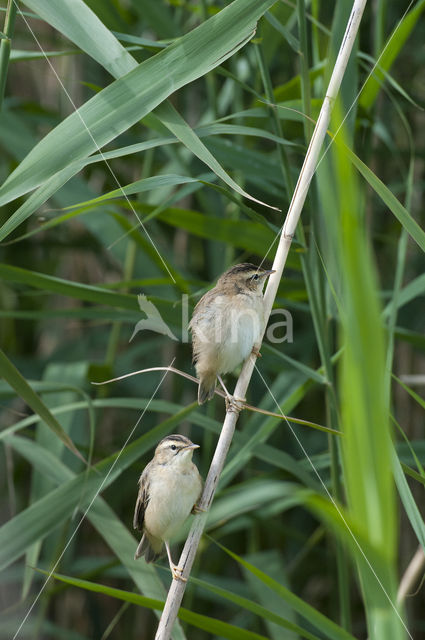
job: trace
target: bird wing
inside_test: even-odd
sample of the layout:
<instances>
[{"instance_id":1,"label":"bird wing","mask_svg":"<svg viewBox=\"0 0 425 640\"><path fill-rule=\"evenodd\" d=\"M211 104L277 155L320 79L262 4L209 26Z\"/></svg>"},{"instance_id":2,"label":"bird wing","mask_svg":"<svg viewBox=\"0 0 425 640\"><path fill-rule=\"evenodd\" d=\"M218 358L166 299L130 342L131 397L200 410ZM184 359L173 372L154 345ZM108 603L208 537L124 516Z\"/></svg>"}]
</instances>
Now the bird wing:
<instances>
[{"instance_id":1,"label":"bird wing","mask_svg":"<svg viewBox=\"0 0 425 640\"><path fill-rule=\"evenodd\" d=\"M223 313L223 303L227 303L227 295L214 287L205 294L197 304L193 312L189 327L192 333L193 357L193 363L196 364L199 359L199 353L205 343L204 341L199 339L197 329L202 327L201 332L207 329L208 325L212 325L211 311L210 306L215 304L215 299L219 297L221 300L221 313ZM215 313L219 313L218 309Z\"/></svg>"},{"instance_id":2,"label":"bird wing","mask_svg":"<svg viewBox=\"0 0 425 640\"><path fill-rule=\"evenodd\" d=\"M134 515L133 520L133 527L139 531L143 531L144 519L144 515L149 502L149 493L148 472L147 474L149 464L145 469L140 478L139 483L139 491L135 507Z\"/></svg>"},{"instance_id":3,"label":"bird wing","mask_svg":"<svg viewBox=\"0 0 425 640\"><path fill-rule=\"evenodd\" d=\"M215 287L205 293L195 306L194 311L193 309L192 317L189 323L189 328L193 330L193 321L196 316L201 315L204 311L206 306L211 303L216 296L219 295L219 291L217 294Z\"/></svg>"}]
</instances>

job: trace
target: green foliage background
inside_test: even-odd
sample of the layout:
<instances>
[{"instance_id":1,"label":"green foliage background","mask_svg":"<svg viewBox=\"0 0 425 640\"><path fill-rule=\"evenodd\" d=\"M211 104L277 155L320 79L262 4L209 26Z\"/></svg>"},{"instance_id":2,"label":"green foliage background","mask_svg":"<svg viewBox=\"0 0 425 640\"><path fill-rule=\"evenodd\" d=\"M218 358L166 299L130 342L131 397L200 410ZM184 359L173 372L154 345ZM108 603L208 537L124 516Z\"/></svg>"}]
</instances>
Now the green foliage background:
<instances>
[{"instance_id":1,"label":"green foliage background","mask_svg":"<svg viewBox=\"0 0 425 640\"><path fill-rule=\"evenodd\" d=\"M229 265L243 261L270 263L350 12L351 2L247 0L213 2L110 0L24 0L18 5L1 1L0 89L5 89L0 116L0 279L1 464L0 591L4 610L1 625L3 637L152 639L170 579L165 561L154 567L132 560L137 543L131 527L137 479L161 436L180 430L202 446L196 460L205 477L225 412L220 398L199 409L194 384L172 373L150 372L96 388L90 383L169 363L193 375L186 325L194 304ZM278 345L266 340L249 389L249 403L294 417L286 421L245 412L241 415L173 638L390 638L421 637L425 630L423 588L396 606L398 584L417 548L425 548L423 509L425 438L423 429L425 246L421 200L424 182L424 0L410 3L381 0L368 4L326 142L274 306L291 312L294 338L281 326ZM153 303L178 340L146 329L131 338L136 323L145 317L136 298L141 292ZM424 568L408 588L415 593ZM339 432L338 436L321 431L317 424ZM45 572L61 574L46 582ZM81 455L95 466L88 470Z\"/></svg>"}]
</instances>

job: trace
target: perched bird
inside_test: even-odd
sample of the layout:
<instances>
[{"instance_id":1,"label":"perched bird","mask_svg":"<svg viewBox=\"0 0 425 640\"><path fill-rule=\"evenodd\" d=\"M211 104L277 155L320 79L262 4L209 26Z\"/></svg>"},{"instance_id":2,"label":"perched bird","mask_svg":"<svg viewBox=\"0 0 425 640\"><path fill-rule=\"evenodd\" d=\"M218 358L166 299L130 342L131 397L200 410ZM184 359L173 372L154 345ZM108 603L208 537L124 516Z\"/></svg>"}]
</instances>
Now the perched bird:
<instances>
[{"instance_id":1,"label":"perched bird","mask_svg":"<svg viewBox=\"0 0 425 640\"><path fill-rule=\"evenodd\" d=\"M261 335L264 322L264 307L262 289L267 276L275 271L266 270L249 263L242 263L232 267L219 278L215 287L206 293L196 306L189 326L192 332L193 358L199 383L198 392L198 403L202 404L213 397L217 377L226 392L228 398L232 398L224 386L221 375L232 371L249 356Z\"/></svg>"},{"instance_id":2,"label":"perched bird","mask_svg":"<svg viewBox=\"0 0 425 640\"><path fill-rule=\"evenodd\" d=\"M162 439L156 448L154 457L145 468L139 479L139 490L133 520L133 527L144 533L135 553L135 560L144 555L147 563L155 561L162 555L164 543L166 548L171 571L174 579L182 579L181 574L182 570L172 562L169 544L170 539L175 535L196 505L202 490L202 479L196 466L192 461L193 450L199 447L184 436L173 434Z\"/></svg>"}]
</instances>

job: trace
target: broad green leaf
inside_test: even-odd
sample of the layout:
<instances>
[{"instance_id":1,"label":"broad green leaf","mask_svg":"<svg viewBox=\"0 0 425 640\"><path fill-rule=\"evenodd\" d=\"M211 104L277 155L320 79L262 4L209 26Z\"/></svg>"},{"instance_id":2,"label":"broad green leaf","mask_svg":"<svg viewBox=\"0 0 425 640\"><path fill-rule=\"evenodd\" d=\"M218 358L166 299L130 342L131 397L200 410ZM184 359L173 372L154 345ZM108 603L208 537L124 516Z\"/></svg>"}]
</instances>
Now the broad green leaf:
<instances>
[{"instance_id":1,"label":"broad green leaf","mask_svg":"<svg viewBox=\"0 0 425 640\"><path fill-rule=\"evenodd\" d=\"M76 163L72 163L60 171L55 173L30 195L27 199L6 221L0 229L0 237L5 238L53 195L77 173L84 167L83 163L79 161Z\"/></svg>"},{"instance_id":2,"label":"broad green leaf","mask_svg":"<svg viewBox=\"0 0 425 640\"><path fill-rule=\"evenodd\" d=\"M219 240L247 250L258 255L262 255L262 250L267 248L273 240L275 236L273 232L265 226L255 222L249 221L244 221L243 226L239 221L205 215L194 211L169 208L159 214L158 219L174 227L185 229L192 234L205 238Z\"/></svg>"},{"instance_id":3,"label":"broad green leaf","mask_svg":"<svg viewBox=\"0 0 425 640\"><path fill-rule=\"evenodd\" d=\"M397 57L420 17L422 12L425 8L425 0L419 0L415 5L397 24L395 28L386 41L384 49L378 59L378 67L366 82L362 90L359 101L361 106L366 109L370 109L374 104L380 89L384 75L380 69L388 71Z\"/></svg>"},{"instance_id":4,"label":"broad green leaf","mask_svg":"<svg viewBox=\"0 0 425 640\"><path fill-rule=\"evenodd\" d=\"M92 164L122 157L127 155L139 153L154 148L177 143L179 139L170 137L161 137L156 139L96 154L71 164L55 174L31 194L27 199L10 217L4 225L3 232L6 236L23 222L75 175L85 167ZM213 123L199 127L194 131L200 137L225 134L232 135L245 135L261 137L289 145L295 144L257 128ZM71 218L73 214L67 214L52 219L14 240L16 242L53 227ZM249 215L263 224L266 220L235 198L234 201ZM233 192L224 190L218 185L202 182L216 189L231 199ZM123 195L122 191L116 189L117 195ZM185 182L182 178L182 182L176 182L177 185ZM80 207L82 203L73 205ZM187 182L192 181L188 177Z\"/></svg>"},{"instance_id":5,"label":"broad green leaf","mask_svg":"<svg viewBox=\"0 0 425 640\"><path fill-rule=\"evenodd\" d=\"M250 587L250 592L255 599L266 608L293 623L298 619L298 616L288 604L282 601L278 594L269 589L247 570L243 568L243 573L245 581ZM288 576L288 563L287 559L283 557L279 549L271 549L251 552L244 557L247 561L256 566L289 589L291 590L290 582ZM271 640L281 640L282 631L280 627L270 619L265 619L266 626ZM294 631L287 633L286 640L298 640L298 632Z\"/></svg>"},{"instance_id":6,"label":"broad green leaf","mask_svg":"<svg viewBox=\"0 0 425 640\"><path fill-rule=\"evenodd\" d=\"M397 633L401 632L402 619L398 616L395 600L388 585L392 588L391 579L391 568L388 561L388 554L387 550L377 547L370 539L362 523L357 524L346 508L329 499L308 490L300 490L299 500L309 508L323 523L327 524L330 529L349 551L352 557L357 563L361 572L361 586L367 590L374 589L373 599L369 597L365 600L367 607L376 607L379 601L378 617L381 613L385 621L389 616L384 612L387 607L395 614L394 619L397 626Z\"/></svg>"},{"instance_id":7,"label":"broad green leaf","mask_svg":"<svg viewBox=\"0 0 425 640\"><path fill-rule=\"evenodd\" d=\"M281 359L288 363L291 366L297 369L303 373L306 377L311 379L320 384L326 384L326 379L321 373L294 359L285 354L284 352L273 347L267 343L266 342L262 348L263 350L272 354L277 358Z\"/></svg>"},{"instance_id":8,"label":"broad green leaf","mask_svg":"<svg viewBox=\"0 0 425 640\"><path fill-rule=\"evenodd\" d=\"M249 571L260 581L275 592L296 611L326 637L332 640L354 640L353 636L303 600L294 594L288 589L243 558L216 541L215 542L219 547L239 564Z\"/></svg>"},{"instance_id":9,"label":"broad green leaf","mask_svg":"<svg viewBox=\"0 0 425 640\"><path fill-rule=\"evenodd\" d=\"M256 255L263 256L269 247L274 238L273 232L263 224L249 221L244 221L243 227L238 221L204 215L196 211L167 207L166 209L157 213L155 217L171 226L185 229L197 236L214 240L220 240L234 246L242 248ZM124 216L116 214L115 218L136 243L145 250L146 243L142 235L135 230L133 224ZM135 202L134 208L140 213L153 212L155 207ZM299 264L297 253L291 253L287 264L292 268L297 269ZM124 204L121 200L117 200L119 204Z\"/></svg>"},{"instance_id":10,"label":"broad green leaf","mask_svg":"<svg viewBox=\"0 0 425 640\"><path fill-rule=\"evenodd\" d=\"M424 252L425 250L425 233L403 205L399 201L388 188L360 159L350 148L343 144L343 149L353 164L395 216L413 239ZM340 144L338 137L335 140L339 146Z\"/></svg>"},{"instance_id":11,"label":"broad green leaf","mask_svg":"<svg viewBox=\"0 0 425 640\"><path fill-rule=\"evenodd\" d=\"M404 638L403 622L395 604L397 530L395 504L395 490L391 469L391 442L392 432L389 415L386 368L385 336L382 324L379 294L370 248L366 240L364 207L358 183L351 162L357 167L347 145L337 142L332 148L338 194L334 210L326 213L328 225L327 231L332 234L341 274L342 325L339 344L344 348L339 372L341 425L345 437L341 440L344 486L351 524L345 532L346 544L350 543L349 534L354 526L357 532L356 541L360 538L359 549L363 553L354 555L359 573L369 632L379 637ZM344 130L338 136L344 138Z\"/></svg>"},{"instance_id":12,"label":"broad green leaf","mask_svg":"<svg viewBox=\"0 0 425 640\"><path fill-rule=\"evenodd\" d=\"M174 403L154 400L127 398L113 398L111 399L98 399L92 400L93 407L102 409L107 408L114 408L140 410L144 410L149 406L150 411L162 413L177 414L184 408ZM38 421L38 416L29 416L0 431L0 440L4 439L20 430L32 425ZM80 401L57 407L51 410L53 415L60 415L64 413L82 410L87 410L88 403L85 401ZM195 423L204 426L203 420L199 421L199 416L193 418ZM39 389L45 392L53 390L40 385ZM217 423L216 433L219 433L219 429L220 425ZM209 426L211 430L211 424Z\"/></svg>"},{"instance_id":13,"label":"broad green leaf","mask_svg":"<svg viewBox=\"0 0 425 640\"><path fill-rule=\"evenodd\" d=\"M103 24L96 15L83 0L24 0L24 4L46 21L89 55L106 69L115 77L119 77L131 71L137 64L133 57L125 49L116 38Z\"/></svg>"},{"instance_id":14,"label":"broad green leaf","mask_svg":"<svg viewBox=\"0 0 425 640\"><path fill-rule=\"evenodd\" d=\"M80 0L65 0L60 4L53 4L44 0L28 0L28 4L32 6L51 24L105 67L116 79L136 67L137 63L92 11ZM174 112L174 120L178 120L181 139L193 153L218 170L220 176L230 185L235 187L239 193L244 193L223 170L214 158L209 154L196 135L171 105L168 105L168 111ZM165 121L166 126L171 125L169 115ZM97 33L97 39L93 39L92 33ZM150 115L151 119L158 119L158 116ZM52 182L49 186L50 191L54 186ZM9 219L9 225L13 222ZM252 197L246 194L247 198Z\"/></svg>"},{"instance_id":15,"label":"broad green leaf","mask_svg":"<svg viewBox=\"0 0 425 640\"><path fill-rule=\"evenodd\" d=\"M244 445L249 444L250 455L259 459L273 467L286 471L291 474L307 487L317 490L318 485L314 478L308 474L301 463L288 454L276 448L266 444L250 443L247 435L242 432L236 432L234 437L237 445L237 456ZM145 409L148 404L150 410L158 413L167 413L173 415L182 410L181 406L174 403L154 400L150 404L147 399L124 398L109 398L107 399L96 399L92 401L93 407L99 409L107 409L111 408L141 410ZM215 434L220 434L221 424L196 411L191 414L192 423L198 425ZM29 416L9 427L0 431L0 440L4 440L15 433L36 423L37 416ZM57 407L52 410L53 415L59 415L70 412L74 412L87 409L87 402L80 401ZM49 388L38 385L39 390L49 391ZM222 486L226 485L225 473L222 477Z\"/></svg>"},{"instance_id":16,"label":"broad green leaf","mask_svg":"<svg viewBox=\"0 0 425 640\"><path fill-rule=\"evenodd\" d=\"M108 305L133 311L140 311L136 295L117 293L101 287L71 282L63 279L12 266L0 264L0 277L6 281L25 284L43 290L98 304ZM175 329L182 330L182 317L181 312L176 313L175 301L150 297L150 301L156 306L164 321Z\"/></svg>"},{"instance_id":17,"label":"broad green leaf","mask_svg":"<svg viewBox=\"0 0 425 640\"><path fill-rule=\"evenodd\" d=\"M394 78L394 77L387 72L378 65L377 65L379 72L385 80L387 82L405 99L410 102L413 107L417 108L421 108L406 91ZM368 62L369 64L367 70L369 71L371 67L375 64L374 58L363 52L359 52L359 58Z\"/></svg>"},{"instance_id":18,"label":"broad green leaf","mask_svg":"<svg viewBox=\"0 0 425 640\"><path fill-rule=\"evenodd\" d=\"M299 99L301 96L301 79L300 75L296 75L282 85L275 87L273 92L275 97L275 101L282 103L289 100ZM310 82L312 83L323 75L327 61L324 60L317 63L314 67L310 69L309 74Z\"/></svg>"},{"instance_id":19,"label":"broad green leaf","mask_svg":"<svg viewBox=\"0 0 425 640\"><path fill-rule=\"evenodd\" d=\"M194 152L196 156L202 160L218 176L227 184L242 196L246 197L260 204L266 204L249 195L232 180L222 168L220 164L209 150L205 146L194 132L187 124L171 104L168 101L163 103L156 109L156 113L164 125L183 143ZM278 209L275 206L270 208Z\"/></svg>"},{"instance_id":20,"label":"broad green leaf","mask_svg":"<svg viewBox=\"0 0 425 640\"><path fill-rule=\"evenodd\" d=\"M107 309L96 307L84 307L80 308L75 308L53 309L49 310L49 318L72 318L99 320L110 322L121 321L124 323L135 325L140 318L140 314L135 311L133 315L131 313L120 310L112 309ZM4 311L0 310L0 318L11 318L33 320L46 320L46 313L42 310L35 311L31 310L14 310ZM163 284L169 285L170 281Z\"/></svg>"},{"instance_id":21,"label":"broad green leaf","mask_svg":"<svg viewBox=\"0 0 425 640\"><path fill-rule=\"evenodd\" d=\"M73 209L76 207L86 208L112 199L136 194L151 190L169 187L183 184L200 182L197 178L174 175L160 175L138 180L132 183L109 192L88 201L78 203L66 208Z\"/></svg>"},{"instance_id":22,"label":"broad green leaf","mask_svg":"<svg viewBox=\"0 0 425 640\"><path fill-rule=\"evenodd\" d=\"M124 156L128 154L139 152L159 146L173 143L178 141L172 138L162 138L155 140L141 143L116 150L92 155L84 160L80 160L72 163L60 171L54 174L32 193L27 199L10 217L4 224L2 228L5 237L21 224L40 207L53 195L74 176L86 166L98 162ZM41 226L44 228L49 228L60 223L56 218ZM39 230L35 230L24 235L16 240L28 237ZM68 213L68 217L63 216L63 221L73 216Z\"/></svg>"},{"instance_id":23,"label":"broad green leaf","mask_svg":"<svg viewBox=\"0 0 425 640\"><path fill-rule=\"evenodd\" d=\"M86 462L66 432L41 399L33 390L19 371L0 349L0 373L9 384L24 401L46 424L74 454L83 461Z\"/></svg>"},{"instance_id":24,"label":"broad green leaf","mask_svg":"<svg viewBox=\"0 0 425 640\"><path fill-rule=\"evenodd\" d=\"M0 264L0 277L6 281L20 283L63 295L100 304L109 305L137 311L139 309L136 296L111 292L96 286L77 283L64 280L63 279L8 265Z\"/></svg>"},{"instance_id":25,"label":"broad green leaf","mask_svg":"<svg viewBox=\"0 0 425 640\"><path fill-rule=\"evenodd\" d=\"M252 632L218 620L214 618L196 613L187 609L180 607L178 615L179 619L184 621L191 625L230 640L268 640L265 636ZM162 610L165 602L145 597L134 593L92 582L59 574L53 574L54 578L68 584L97 593L99 593L137 605L153 609Z\"/></svg>"},{"instance_id":26,"label":"broad green leaf","mask_svg":"<svg viewBox=\"0 0 425 640\"><path fill-rule=\"evenodd\" d=\"M238 515L250 512L258 508L259 505L264 506L280 501L278 511L281 512L288 509L297 504L298 500L295 496L294 484L290 482L284 482L275 480L271 478L266 478L262 479L254 479L231 487L220 493L220 500L216 499L212 505L208 517L208 529L221 523Z\"/></svg>"},{"instance_id":27,"label":"broad green leaf","mask_svg":"<svg viewBox=\"0 0 425 640\"><path fill-rule=\"evenodd\" d=\"M294 623L253 601L239 595L231 591L197 578L191 577L189 582L199 587L233 603L238 607L260 616L263 620L271 622L280 627L292 631L309 640L318 640L316 636Z\"/></svg>"},{"instance_id":28,"label":"broad green leaf","mask_svg":"<svg viewBox=\"0 0 425 640\"><path fill-rule=\"evenodd\" d=\"M266 419L260 414L253 414L244 430L246 440L243 446L239 446L233 457L227 461L221 477L221 483L227 483L246 466L249 460L263 442L267 441L278 427L282 428L282 421L272 417ZM296 378L296 382L292 381L289 386L288 381L288 374L281 374L274 382L270 389L273 397L278 399L279 407L277 407L267 388L265 391L265 400L258 405L262 408L271 408L276 412L281 411L285 416L301 401L314 383L311 379L305 380L304 376ZM287 458L282 451L281 463L291 469L293 460ZM301 478L296 472L294 476L300 478L307 486L311 486L313 480L305 476Z\"/></svg>"},{"instance_id":29,"label":"broad green leaf","mask_svg":"<svg viewBox=\"0 0 425 640\"><path fill-rule=\"evenodd\" d=\"M232 4L190 32L107 87L79 108L78 113L73 113L42 139L9 177L0 189L0 206L35 188L72 162L86 157L100 148L141 119L167 98L172 92L205 74L231 56L251 38L255 29L255 22L275 0L235 0Z\"/></svg>"},{"instance_id":30,"label":"broad green leaf","mask_svg":"<svg viewBox=\"0 0 425 640\"><path fill-rule=\"evenodd\" d=\"M74 421L75 415L71 413L64 414L60 424L67 435L74 438L82 446L89 446L88 464L91 464L92 459L95 425L94 410L89 396L82 389L87 380L88 362L53 362L48 365L43 374L43 381L54 386L57 380L62 380L62 388L55 393L47 393L43 395L42 399L50 411L56 406L65 405L76 400L81 394L87 402L90 428L88 433L85 425L80 428L81 421ZM45 423L39 422L36 427L35 442L31 442L33 447L36 442L44 453L50 452L57 458L63 457L64 448L61 440L51 437L51 431ZM22 595L23 600L28 595L34 574L31 568L37 565L42 544L39 540L26 552L26 562ZM34 502L53 489L53 482L33 468L29 502ZM44 557L55 557L58 540L49 539L44 551ZM81 463L76 461L78 466L73 467L81 471Z\"/></svg>"}]
</instances>

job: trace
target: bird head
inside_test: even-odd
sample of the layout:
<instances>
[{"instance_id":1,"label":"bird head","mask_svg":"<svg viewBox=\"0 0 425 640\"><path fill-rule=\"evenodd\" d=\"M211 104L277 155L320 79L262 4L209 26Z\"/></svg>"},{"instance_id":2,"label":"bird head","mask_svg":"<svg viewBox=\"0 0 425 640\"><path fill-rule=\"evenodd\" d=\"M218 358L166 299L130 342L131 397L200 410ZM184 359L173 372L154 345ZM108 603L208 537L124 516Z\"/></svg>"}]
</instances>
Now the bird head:
<instances>
[{"instance_id":1,"label":"bird head","mask_svg":"<svg viewBox=\"0 0 425 640\"><path fill-rule=\"evenodd\" d=\"M162 439L156 448L154 459L159 464L182 464L190 462L192 458L193 450L200 447L196 444L195 444L187 437L177 434L173 434Z\"/></svg>"},{"instance_id":2,"label":"bird head","mask_svg":"<svg viewBox=\"0 0 425 640\"><path fill-rule=\"evenodd\" d=\"M217 287L226 287L233 286L236 290L236 292L251 291L261 291L267 276L275 272L274 270L267 270L250 263L242 263L233 266L220 277L217 283Z\"/></svg>"}]
</instances>

